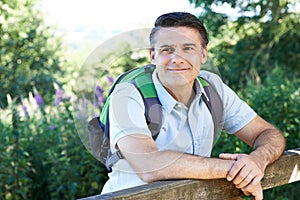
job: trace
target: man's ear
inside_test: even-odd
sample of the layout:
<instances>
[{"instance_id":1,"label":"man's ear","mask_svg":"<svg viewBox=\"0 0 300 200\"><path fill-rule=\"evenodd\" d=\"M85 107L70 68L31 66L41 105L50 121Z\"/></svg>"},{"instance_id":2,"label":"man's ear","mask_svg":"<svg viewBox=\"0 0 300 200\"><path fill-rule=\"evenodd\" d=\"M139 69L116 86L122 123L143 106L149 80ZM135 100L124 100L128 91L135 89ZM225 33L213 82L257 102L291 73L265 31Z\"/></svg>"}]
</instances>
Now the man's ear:
<instances>
[{"instance_id":1,"label":"man's ear","mask_svg":"<svg viewBox=\"0 0 300 200\"><path fill-rule=\"evenodd\" d=\"M201 58L201 63L204 64L205 64L208 58L208 52L207 45L204 49L203 47L202 50L201 55L202 53Z\"/></svg>"},{"instance_id":2,"label":"man's ear","mask_svg":"<svg viewBox=\"0 0 300 200\"><path fill-rule=\"evenodd\" d=\"M154 64L155 66L155 53L153 48L150 48L149 52L150 54L150 58L151 64Z\"/></svg>"}]
</instances>

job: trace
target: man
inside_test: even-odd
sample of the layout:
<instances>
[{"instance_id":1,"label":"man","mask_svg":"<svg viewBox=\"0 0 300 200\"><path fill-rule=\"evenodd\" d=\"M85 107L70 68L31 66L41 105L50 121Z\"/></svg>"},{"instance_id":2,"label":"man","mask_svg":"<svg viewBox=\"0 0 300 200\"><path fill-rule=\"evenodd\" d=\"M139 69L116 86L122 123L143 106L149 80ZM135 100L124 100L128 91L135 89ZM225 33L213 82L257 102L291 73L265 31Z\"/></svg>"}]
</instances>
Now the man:
<instances>
[{"instance_id":1,"label":"man","mask_svg":"<svg viewBox=\"0 0 300 200\"><path fill-rule=\"evenodd\" d=\"M226 85L213 74L209 73L206 78L216 82L219 94L223 103L224 130L240 138L254 149L250 154L222 154L217 158L210 158L213 142L214 127L211 114L201 97L203 95L208 96L197 78L200 72L201 65L207 61L207 49L208 39L205 27L195 16L188 13L176 12L162 15L156 21L150 35L150 53L151 63L157 66L152 77L158 97L162 105L162 126L155 142L152 138L144 117L145 107L141 95L131 83L118 84L112 94L109 111L111 147L113 151L119 149L125 158L119 161L113 166L110 178L104 187L102 193L106 193L160 180L173 179L207 179L226 178L231 181L247 195L253 194L257 200L263 198L261 183L267 165L278 159L285 149L285 141L280 131L260 117Z\"/></svg>"}]
</instances>

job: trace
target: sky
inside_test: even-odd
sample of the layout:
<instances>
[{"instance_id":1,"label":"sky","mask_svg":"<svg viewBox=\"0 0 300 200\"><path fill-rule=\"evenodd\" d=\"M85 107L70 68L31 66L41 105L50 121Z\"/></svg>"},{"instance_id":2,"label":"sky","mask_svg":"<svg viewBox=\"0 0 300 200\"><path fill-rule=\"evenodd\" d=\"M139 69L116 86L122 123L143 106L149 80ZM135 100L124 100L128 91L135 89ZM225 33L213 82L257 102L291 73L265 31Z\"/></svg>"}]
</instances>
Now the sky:
<instances>
[{"instance_id":1,"label":"sky","mask_svg":"<svg viewBox=\"0 0 300 200\"><path fill-rule=\"evenodd\" d=\"M188 0L153 0L149 1L139 0L62 0L42 0L42 7L45 14L47 23L51 24L57 27L58 34L64 35L67 42L69 44L74 48L81 48L85 45L98 45L114 36L123 32L143 28L151 28L156 18L163 13L175 11L186 11L196 15L201 12L201 8L196 9L190 4Z\"/></svg>"},{"instance_id":2,"label":"sky","mask_svg":"<svg viewBox=\"0 0 300 200\"><path fill-rule=\"evenodd\" d=\"M175 11L186 11L196 15L198 15L202 12L202 8L196 8L187 0L104 0L42 0L42 8L45 14L47 23L52 25L57 26L57 34L65 36L65 39L69 46L75 48L83 48L83 46L96 46L113 37L124 32L142 28L151 28L156 18L163 13ZM220 7L214 7L214 11L225 13L233 18L238 15L238 10L234 10L227 4ZM300 4L297 4L296 10L300 11Z\"/></svg>"}]
</instances>

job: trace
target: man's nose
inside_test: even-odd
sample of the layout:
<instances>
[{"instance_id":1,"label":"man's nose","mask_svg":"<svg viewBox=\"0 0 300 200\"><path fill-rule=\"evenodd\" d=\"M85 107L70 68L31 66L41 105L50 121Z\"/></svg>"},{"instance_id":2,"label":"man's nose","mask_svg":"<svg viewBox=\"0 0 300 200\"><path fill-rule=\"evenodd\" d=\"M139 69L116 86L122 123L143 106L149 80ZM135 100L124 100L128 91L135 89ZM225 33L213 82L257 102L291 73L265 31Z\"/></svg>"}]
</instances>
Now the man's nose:
<instances>
[{"instance_id":1,"label":"man's nose","mask_svg":"<svg viewBox=\"0 0 300 200\"><path fill-rule=\"evenodd\" d=\"M184 62L184 58L183 57L180 53L181 52L175 51L176 52L172 53L171 58L171 62L175 64L183 63Z\"/></svg>"}]
</instances>

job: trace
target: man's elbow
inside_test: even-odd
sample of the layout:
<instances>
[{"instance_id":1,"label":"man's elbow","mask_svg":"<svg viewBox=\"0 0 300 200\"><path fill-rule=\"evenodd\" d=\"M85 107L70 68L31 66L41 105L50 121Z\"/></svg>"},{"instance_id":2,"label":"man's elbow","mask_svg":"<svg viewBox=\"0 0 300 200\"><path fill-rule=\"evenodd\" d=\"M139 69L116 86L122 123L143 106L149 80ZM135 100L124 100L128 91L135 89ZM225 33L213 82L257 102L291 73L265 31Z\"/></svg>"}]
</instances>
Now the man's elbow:
<instances>
[{"instance_id":1,"label":"man's elbow","mask_svg":"<svg viewBox=\"0 0 300 200\"><path fill-rule=\"evenodd\" d=\"M159 177L158 172L157 174L154 170L154 172L146 172L138 173L139 178L143 181L143 182L148 183L154 182L162 179L163 178Z\"/></svg>"}]
</instances>

